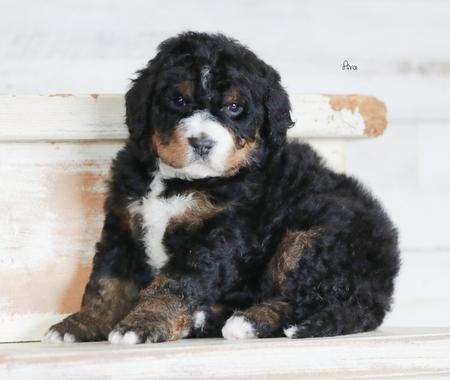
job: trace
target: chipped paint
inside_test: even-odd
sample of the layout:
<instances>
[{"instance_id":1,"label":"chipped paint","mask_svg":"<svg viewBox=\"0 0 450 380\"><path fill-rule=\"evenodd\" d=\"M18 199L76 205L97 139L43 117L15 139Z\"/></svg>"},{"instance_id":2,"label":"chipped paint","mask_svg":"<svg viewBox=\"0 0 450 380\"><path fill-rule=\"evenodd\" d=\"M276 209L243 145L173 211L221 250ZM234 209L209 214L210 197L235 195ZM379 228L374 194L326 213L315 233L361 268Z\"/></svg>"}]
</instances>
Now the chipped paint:
<instances>
[{"instance_id":1,"label":"chipped paint","mask_svg":"<svg viewBox=\"0 0 450 380\"><path fill-rule=\"evenodd\" d=\"M298 95L292 97L293 113L293 118L296 124L293 128L288 131L288 136L293 137L327 138L334 137L332 138L372 137L381 134L386 126L386 107L382 102L373 97L346 95L319 95Z\"/></svg>"},{"instance_id":2,"label":"chipped paint","mask_svg":"<svg viewBox=\"0 0 450 380\"><path fill-rule=\"evenodd\" d=\"M386 115L387 112L385 104L374 97L370 96L348 95L349 96L331 95L329 98L329 102L332 109L337 112L351 112L354 114L360 114L364 121L364 131L365 135L372 137L380 135L383 133L387 126Z\"/></svg>"},{"instance_id":3,"label":"chipped paint","mask_svg":"<svg viewBox=\"0 0 450 380\"><path fill-rule=\"evenodd\" d=\"M296 106L293 113L293 118L295 122L295 126L288 132L289 136L296 135L302 135L310 137L319 137L324 138L332 136L335 137L358 137L364 135L364 120L360 114L351 110L345 109L338 111L333 110L329 102L330 97L325 95L303 95L295 98Z\"/></svg>"}]
</instances>

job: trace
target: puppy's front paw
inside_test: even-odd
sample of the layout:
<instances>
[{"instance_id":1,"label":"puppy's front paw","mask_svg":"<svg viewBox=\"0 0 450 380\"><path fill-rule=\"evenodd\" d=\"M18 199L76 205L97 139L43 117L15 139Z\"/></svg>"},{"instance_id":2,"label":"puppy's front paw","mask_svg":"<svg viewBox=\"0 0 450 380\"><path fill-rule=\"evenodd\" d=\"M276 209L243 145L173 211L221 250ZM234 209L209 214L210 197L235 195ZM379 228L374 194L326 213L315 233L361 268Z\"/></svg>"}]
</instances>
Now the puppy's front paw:
<instances>
[{"instance_id":1,"label":"puppy's front paw","mask_svg":"<svg viewBox=\"0 0 450 380\"><path fill-rule=\"evenodd\" d=\"M187 324L184 318L165 319L161 317L156 317L151 315L146 315L138 316L131 314L117 325L109 334L108 339L111 344L130 344L153 343L176 340L188 336L190 329L190 324Z\"/></svg>"},{"instance_id":2,"label":"puppy's front paw","mask_svg":"<svg viewBox=\"0 0 450 380\"><path fill-rule=\"evenodd\" d=\"M108 327L104 325L99 321L83 313L76 313L71 315L59 323L52 326L42 340L44 343L70 343L88 341L94 341L105 340Z\"/></svg>"},{"instance_id":3,"label":"puppy's front paw","mask_svg":"<svg viewBox=\"0 0 450 380\"><path fill-rule=\"evenodd\" d=\"M68 332L62 333L59 332L57 328L51 328L47 333L42 339L42 342L47 343L72 343L76 342L76 339L74 335Z\"/></svg>"},{"instance_id":4,"label":"puppy's front paw","mask_svg":"<svg viewBox=\"0 0 450 380\"><path fill-rule=\"evenodd\" d=\"M225 339L234 340L247 339L256 338L255 329L252 322L247 318L243 315L236 314L231 316L226 322L222 329L222 334Z\"/></svg>"},{"instance_id":5,"label":"puppy's front paw","mask_svg":"<svg viewBox=\"0 0 450 380\"><path fill-rule=\"evenodd\" d=\"M146 324L146 326L128 326L121 324L112 329L114 330L109 333L108 339L111 344L130 344L153 343L165 341L170 340L169 334L167 330L163 324Z\"/></svg>"}]
</instances>

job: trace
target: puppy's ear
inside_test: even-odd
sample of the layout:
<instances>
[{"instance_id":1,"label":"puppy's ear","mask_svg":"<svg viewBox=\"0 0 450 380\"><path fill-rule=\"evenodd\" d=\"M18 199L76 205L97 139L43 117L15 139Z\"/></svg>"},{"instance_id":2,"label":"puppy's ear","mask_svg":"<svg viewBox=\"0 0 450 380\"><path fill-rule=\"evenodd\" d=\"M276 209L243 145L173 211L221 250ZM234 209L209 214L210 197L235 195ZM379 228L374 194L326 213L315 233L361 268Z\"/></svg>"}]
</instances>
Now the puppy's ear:
<instances>
[{"instance_id":1,"label":"puppy's ear","mask_svg":"<svg viewBox=\"0 0 450 380\"><path fill-rule=\"evenodd\" d=\"M285 90L280 83L280 76L275 70L271 69L271 73L268 88L265 99L265 121L263 129L263 133L267 142L271 145L278 146L284 144L286 141L287 129L295 125L290 116L290 112L291 108L289 98Z\"/></svg>"},{"instance_id":2,"label":"puppy's ear","mask_svg":"<svg viewBox=\"0 0 450 380\"><path fill-rule=\"evenodd\" d=\"M132 80L132 86L125 95L126 113L126 124L127 124L131 139L136 141L140 139L146 129L151 127L149 117L155 72L155 63L151 60L147 67L137 72L137 75L136 79Z\"/></svg>"}]
</instances>

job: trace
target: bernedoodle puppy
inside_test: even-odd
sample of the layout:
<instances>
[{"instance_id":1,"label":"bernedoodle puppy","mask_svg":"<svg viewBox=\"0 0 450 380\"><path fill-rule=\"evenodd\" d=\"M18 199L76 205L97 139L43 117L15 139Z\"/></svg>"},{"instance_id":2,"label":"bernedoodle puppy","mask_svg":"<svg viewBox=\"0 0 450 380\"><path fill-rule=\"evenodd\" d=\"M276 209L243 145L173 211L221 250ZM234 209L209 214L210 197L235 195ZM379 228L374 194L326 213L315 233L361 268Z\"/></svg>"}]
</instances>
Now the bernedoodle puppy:
<instances>
[{"instance_id":1,"label":"bernedoodle puppy","mask_svg":"<svg viewBox=\"0 0 450 380\"><path fill-rule=\"evenodd\" d=\"M47 341L82 342L108 339L112 343L141 343L169 341L187 337L224 337L228 339L279 337L299 338L338 335L372 330L379 326L390 307L394 280L399 268L399 256L396 230L378 202L354 179L327 169L318 155L305 143L286 141L286 130L292 125L289 100L276 71L239 43L222 35L187 32L163 42L154 58L138 74L126 96L126 121L130 137L113 162L111 179L105 205L105 222L93 263L93 270L82 301L81 310L52 327L46 336Z\"/></svg>"}]
</instances>

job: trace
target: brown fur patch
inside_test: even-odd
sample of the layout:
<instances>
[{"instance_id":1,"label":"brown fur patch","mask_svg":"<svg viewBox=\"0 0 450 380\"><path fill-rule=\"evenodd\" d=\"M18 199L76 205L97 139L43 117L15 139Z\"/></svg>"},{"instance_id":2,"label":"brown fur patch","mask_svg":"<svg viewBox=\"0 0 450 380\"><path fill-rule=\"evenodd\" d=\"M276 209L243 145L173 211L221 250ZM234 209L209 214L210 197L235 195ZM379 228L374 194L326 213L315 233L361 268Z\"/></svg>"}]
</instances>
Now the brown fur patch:
<instances>
[{"instance_id":1,"label":"brown fur patch","mask_svg":"<svg viewBox=\"0 0 450 380\"><path fill-rule=\"evenodd\" d=\"M216 304L212 304L210 307L211 310L216 313L221 312L224 308L225 307L221 304L215 303Z\"/></svg>"},{"instance_id":2,"label":"brown fur patch","mask_svg":"<svg viewBox=\"0 0 450 380\"><path fill-rule=\"evenodd\" d=\"M159 292L163 292L163 286L168 282L169 278L168 276L162 273L161 273L156 276L146 288L141 291L141 297L149 297L154 294Z\"/></svg>"},{"instance_id":3,"label":"brown fur patch","mask_svg":"<svg viewBox=\"0 0 450 380\"><path fill-rule=\"evenodd\" d=\"M142 215L138 213L131 213L129 209L123 206L119 206L111 209L110 211L118 221L120 228L123 232L128 232L135 236L139 236L141 231L142 221ZM105 234L105 231L101 232Z\"/></svg>"},{"instance_id":4,"label":"brown fur patch","mask_svg":"<svg viewBox=\"0 0 450 380\"><path fill-rule=\"evenodd\" d=\"M233 148L228 157L226 162L225 169L225 175L228 176L234 175L239 169L246 166L250 164L252 160L252 155L255 150L259 144L259 136L257 135L254 141L238 140L232 131L229 131L234 138L235 142Z\"/></svg>"},{"instance_id":5,"label":"brown fur patch","mask_svg":"<svg viewBox=\"0 0 450 380\"><path fill-rule=\"evenodd\" d=\"M269 301L253 305L242 313L246 317L252 322L257 324L276 325L280 323L282 315L286 313L290 305L286 302L280 301Z\"/></svg>"},{"instance_id":6,"label":"brown fur patch","mask_svg":"<svg viewBox=\"0 0 450 380\"><path fill-rule=\"evenodd\" d=\"M180 168L184 167L187 163L188 147L189 145L187 140L179 128L176 128L170 138L164 138L157 132L155 132L152 139L153 143L156 148L158 155L162 161L171 166L175 168Z\"/></svg>"},{"instance_id":7,"label":"brown fur patch","mask_svg":"<svg viewBox=\"0 0 450 380\"><path fill-rule=\"evenodd\" d=\"M179 83L175 86L175 87L183 97L188 98L192 98L194 90L194 83L191 81L183 81Z\"/></svg>"},{"instance_id":8,"label":"brown fur patch","mask_svg":"<svg viewBox=\"0 0 450 380\"><path fill-rule=\"evenodd\" d=\"M386 113L387 113L385 104L374 97L370 96L349 95L347 96L331 95L329 102L333 110L338 111L344 109L348 109L355 111L358 107L360 115L361 115L365 123L365 129L364 131L367 136L377 136L382 134L386 128L387 124Z\"/></svg>"},{"instance_id":9,"label":"brown fur patch","mask_svg":"<svg viewBox=\"0 0 450 380\"><path fill-rule=\"evenodd\" d=\"M111 277L99 278L94 284L89 283L84 294L82 302L81 312L86 312L100 321L111 326L116 323L127 314L135 302L138 298L139 291L137 287L134 283L120 279Z\"/></svg>"},{"instance_id":10,"label":"brown fur patch","mask_svg":"<svg viewBox=\"0 0 450 380\"><path fill-rule=\"evenodd\" d=\"M309 230L288 230L285 234L280 243L275 254L272 258L269 264L269 269L279 289L282 289L287 273L293 270L300 260L306 248L310 247L314 238L320 233L320 228L314 228Z\"/></svg>"},{"instance_id":11,"label":"brown fur patch","mask_svg":"<svg viewBox=\"0 0 450 380\"><path fill-rule=\"evenodd\" d=\"M207 195L201 192L193 192L192 195L192 202L186 211L182 214L174 217L170 219L167 229L175 228L178 225L185 224L195 226L201 224L203 221L213 217L222 211L223 207L212 204Z\"/></svg>"},{"instance_id":12,"label":"brown fur patch","mask_svg":"<svg viewBox=\"0 0 450 380\"><path fill-rule=\"evenodd\" d=\"M232 87L224 93L223 98L223 103L225 104L238 103L240 99L240 94L238 90L234 87Z\"/></svg>"}]
</instances>

